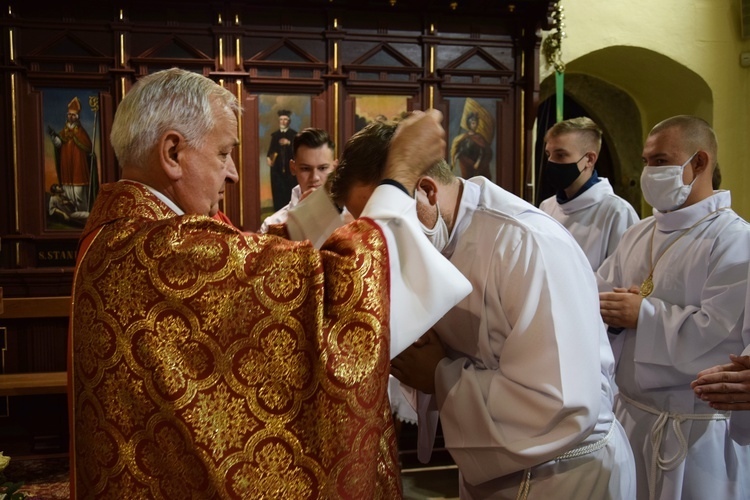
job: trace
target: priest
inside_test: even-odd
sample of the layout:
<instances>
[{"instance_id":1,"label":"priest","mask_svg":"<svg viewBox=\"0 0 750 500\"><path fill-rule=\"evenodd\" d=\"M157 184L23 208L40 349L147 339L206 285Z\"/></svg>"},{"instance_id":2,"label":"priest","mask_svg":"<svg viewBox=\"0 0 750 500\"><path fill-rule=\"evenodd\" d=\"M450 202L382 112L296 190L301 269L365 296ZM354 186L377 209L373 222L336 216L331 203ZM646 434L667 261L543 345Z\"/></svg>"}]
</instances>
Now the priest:
<instances>
[{"instance_id":1,"label":"priest","mask_svg":"<svg viewBox=\"0 0 750 500\"><path fill-rule=\"evenodd\" d=\"M300 243L266 235L247 235L209 216L217 214L226 184L240 181L231 155L238 142L239 103L231 92L195 73L172 68L143 77L118 105L110 138L122 171L121 181L103 186L81 238L73 292L69 370L71 389L71 482L74 498L393 498L401 497L393 428L387 396L389 361L470 291L470 284L423 238L414 211L414 200L402 191L414 188L418 177L445 149L440 112L418 113L403 123L381 184L360 219L330 234L341 217L323 189L308 200L317 224L302 224L290 218L287 232ZM319 251L310 241L323 242Z\"/></svg>"}]
</instances>

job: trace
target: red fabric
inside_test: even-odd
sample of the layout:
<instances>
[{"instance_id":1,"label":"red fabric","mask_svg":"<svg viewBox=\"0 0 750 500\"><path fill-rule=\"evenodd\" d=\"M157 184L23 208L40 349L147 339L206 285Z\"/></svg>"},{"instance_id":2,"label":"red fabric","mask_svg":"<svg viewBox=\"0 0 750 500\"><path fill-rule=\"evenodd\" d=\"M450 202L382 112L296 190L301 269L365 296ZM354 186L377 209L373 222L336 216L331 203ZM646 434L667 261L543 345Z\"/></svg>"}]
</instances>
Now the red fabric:
<instances>
[{"instance_id":1,"label":"red fabric","mask_svg":"<svg viewBox=\"0 0 750 500\"><path fill-rule=\"evenodd\" d=\"M387 395L389 364L388 258L384 238L376 224L362 220L340 229L319 252L306 243L293 243L273 236L247 235L207 217L191 215L177 217L142 185L124 182L102 187L84 233L84 244L96 233L80 260L74 286L71 363L73 406L72 486L80 497L116 498L400 498L395 436Z\"/></svg>"},{"instance_id":2,"label":"red fabric","mask_svg":"<svg viewBox=\"0 0 750 500\"><path fill-rule=\"evenodd\" d=\"M60 183L64 185L88 185L90 182L89 167L89 156L92 151L92 146L90 138L84 129L79 124L72 128L63 127L59 134L62 144L59 149Z\"/></svg>"}]
</instances>

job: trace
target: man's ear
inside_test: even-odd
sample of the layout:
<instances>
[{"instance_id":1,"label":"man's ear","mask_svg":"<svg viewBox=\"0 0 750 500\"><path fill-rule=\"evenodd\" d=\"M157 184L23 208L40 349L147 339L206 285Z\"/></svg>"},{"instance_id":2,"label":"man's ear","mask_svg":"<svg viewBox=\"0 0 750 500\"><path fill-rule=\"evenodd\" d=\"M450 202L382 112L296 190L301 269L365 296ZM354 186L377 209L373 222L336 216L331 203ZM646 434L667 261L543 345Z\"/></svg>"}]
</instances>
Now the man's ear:
<instances>
[{"instance_id":1,"label":"man's ear","mask_svg":"<svg viewBox=\"0 0 750 500\"><path fill-rule=\"evenodd\" d=\"M423 176L418 179L417 185L417 190L421 192L428 200L431 205L435 205L438 201L437 194L438 196L438 183L432 178L428 176Z\"/></svg>"},{"instance_id":2,"label":"man's ear","mask_svg":"<svg viewBox=\"0 0 750 500\"><path fill-rule=\"evenodd\" d=\"M597 160L598 156L596 152L592 151L588 151L586 154L587 162L586 167L591 166L592 168L593 169Z\"/></svg>"},{"instance_id":3,"label":"man's ear","mask_svg":"<svg viewBox=\"0 0 750 500\"><path fill-rule=\"evenodd\" d=\"M159 143L159 158L162 169L169 179L174 180L179 180L182 176L182 169L180 165L180 156L185 147L186 142L182 134L173 130L169 130L163 135Z\"/></svg>"},{"instance_id":4,"label":"man's ear","mask_svg":"<svg viewBox=\"0 0 750 500\"><path fill-rule=\"evenodd\" d=\"M702 172L708 168L710 164L710 158L707 152L700 150L696 154L692 162L695 174Z\"/></svg>"},{"instance_id":5,"label":"man's ear","mask_svg":"<svg viewBox=\"0 0 750 500\"><path fill-rule=\"evenodd\" d=\"M290 159L289 164L290 169L290 173L295 176L297 175L296 163L294 159Z\"/></svg>"}]
</instances>

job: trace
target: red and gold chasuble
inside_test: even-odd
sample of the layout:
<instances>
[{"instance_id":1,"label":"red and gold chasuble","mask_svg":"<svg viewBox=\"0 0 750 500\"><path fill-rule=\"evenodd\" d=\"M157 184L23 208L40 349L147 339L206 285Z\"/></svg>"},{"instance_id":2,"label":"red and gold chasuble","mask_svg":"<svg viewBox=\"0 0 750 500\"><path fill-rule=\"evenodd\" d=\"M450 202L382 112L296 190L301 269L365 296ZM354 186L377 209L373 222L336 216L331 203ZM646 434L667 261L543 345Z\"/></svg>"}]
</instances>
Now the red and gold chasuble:
<instances>
[{"instance_id":1,"label":"red and gold chasuble","mask_svg":"<svg viewBox=\"0 0 750 500\"><path fill-rule=\"evenodd\" d=\"M388 249L377 225L364 219L338 230L321 251L273 236L247 235L205 216L177 216L140 184L121 182L102 187L88 222L74 287L71 365L73 417L72 483L77 498L401 498L395 438L387 396L389 365Z\"/></svg>"}]
</instances>

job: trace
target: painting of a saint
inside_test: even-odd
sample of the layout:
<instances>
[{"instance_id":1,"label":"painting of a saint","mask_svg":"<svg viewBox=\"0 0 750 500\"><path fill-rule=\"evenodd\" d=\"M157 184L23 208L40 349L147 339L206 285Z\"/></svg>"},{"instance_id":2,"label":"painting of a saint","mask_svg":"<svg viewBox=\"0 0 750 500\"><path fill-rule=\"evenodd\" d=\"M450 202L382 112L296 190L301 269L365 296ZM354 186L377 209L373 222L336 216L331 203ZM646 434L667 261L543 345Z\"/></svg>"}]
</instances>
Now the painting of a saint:
<instances>
[{"instance_id":1,"label":"painting of a saint","mask_svg":"<svg viewBox=\"0 0 750 500\"><path fill-rule=\"evenodd\" d=\"M52 229L81 228L85 223L99 188L99 169L96 140L98 131L99 98L97 91L61 89L49 89L44 92L44 112L46 119L48 141L45 144L45 178L47 226ZM82 103L79 95L86 96L86 107ZM67 110L65 114L60 113L61 108ZM65 116L64 122L57 117Z\"/></svg>"},{"instance_id":2,"label":"painting of a saint","mask_svg":"<svg viewBox=\"0 0 750 500\"><path fill-rule=\"evenodd\" d=\"M293 189L297 184L296 177L291 173L290 162L293 158L293 141L298 131L290 127L292 113L288 110L279 110L277 113L279 117L279 129L272 133L266 157L267 164L270 169L271 186L274 210L278 211L289 203Z\"/></svg>"},{"instance_id":3,"label":"painting of a saint","mask_svg":"<svg viewBox=\"0 0 750 500\"><path fill-rule=\"evenodd\" d=\"M262 94L258 97L259 127L260 193L261 221L289 203L293 189L297 184L296 178L290 171L289 163L293 158L293 141L298 131L310 126L311 106L311 98L307 95L290 95Z\"/></svg>"},{"instance_id":4,"label":"painting of a saint","mask_svg":"<svg viewBox=\"0 0 750 500\"><path fill-rule=\"evenodd\" d=\"M461 177L466 178L477 176L483 176L493 180L492 169L493 152L492 143L494 138L495 124L491 113L477 101L466 97L461 116L460 127L463 132L455 136L451 143L450 154L450 161L455 170L460 172Z\"/></svg>"}]
</instances>

